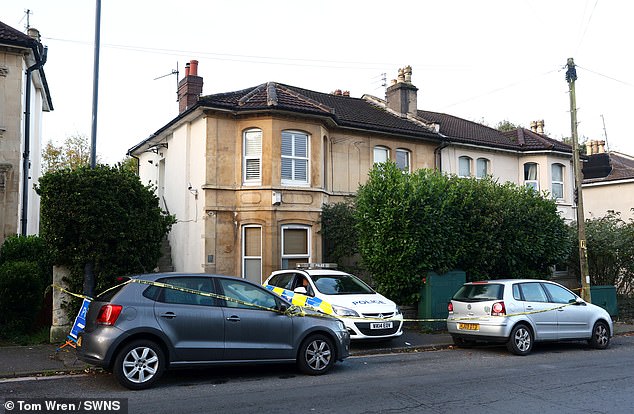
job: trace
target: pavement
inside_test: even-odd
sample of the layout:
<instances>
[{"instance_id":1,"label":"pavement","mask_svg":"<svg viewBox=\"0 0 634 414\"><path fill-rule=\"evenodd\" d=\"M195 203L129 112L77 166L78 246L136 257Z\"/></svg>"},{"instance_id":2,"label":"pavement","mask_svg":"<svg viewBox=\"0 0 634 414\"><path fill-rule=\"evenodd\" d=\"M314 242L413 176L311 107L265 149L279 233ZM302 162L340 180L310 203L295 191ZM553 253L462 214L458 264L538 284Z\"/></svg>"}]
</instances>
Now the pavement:
<instances>
[{"instance_id":1,"label":"pavement","mask_svg":"<svg viewBox=\"0 0 634 414\"><path fill-rule=\"evenodd\" d=\"M68 374L77 374L89 371L95 367L78 360L75 350L68 345L59 350L59 345L47 344L40 345L0 347L0 380L21 377L36 377ZM402 336L388 341L355 341L351 346L351 356L404 352L418 352L448 348L453 345L451 337L446 331L425 332L417 328L406 327ZM615 335L623 335L634 334L634 323L614 322Z\"/></svg>"}]
</instances>

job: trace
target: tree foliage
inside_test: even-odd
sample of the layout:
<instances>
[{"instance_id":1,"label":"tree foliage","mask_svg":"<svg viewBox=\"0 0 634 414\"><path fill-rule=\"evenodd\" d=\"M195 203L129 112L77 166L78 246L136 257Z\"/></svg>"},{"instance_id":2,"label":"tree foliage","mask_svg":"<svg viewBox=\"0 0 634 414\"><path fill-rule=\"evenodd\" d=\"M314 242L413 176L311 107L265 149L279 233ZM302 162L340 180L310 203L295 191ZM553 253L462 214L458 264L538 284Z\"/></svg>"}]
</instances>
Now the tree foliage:
<instances>
[{"instance_id":1,"label":"tree foliage","mask_svg":"<svg viewBox=\"0 0 634 414\"><path fill-rule=\"evenodd\" d=\"M100 165L93 169L81 167L74 170L64 169L47 173L40 180L36 189L41 198L41 234L49 245L54 264L68 266L71 272L70 288L77 292L82 290L84 267L88 262L94 264L97 292L111 286L117 276L150 271L155 267L160 256L160 244L174 222L173 216L166 216L160 210L158 200L151 188L143 185L135 174L119 168Z\"/></svg>"},{"instance_id":2,"label":"tree foliage","mask_svg":"<svg viewBox=\"0 0 634 414\"><path fill-rule=\"evenodd\" d=\"M362 270L356 265L351 265L351 259L358 255L359 251L358 246L358 237L355 225L354 208L354 200L351 199L344 202L325 205L323 206L321 220L322 228L321 226L322 237L324 241L324 248L323 257L326 262L337 263L342 270L357 274Z\"/></svg>"},{"instance_id":3,"label":"tree foliage","mask_svg":"<svg viewBox=\"0 0 634 414\"><path fill-rule=\"evenodd\" d=\"M506 132L515 130L519 128L522 128L522 126L518 124L515 124L507 120L499 121L495 128L496 129L502 132Z\"/></svg>"},{"instance_id":4,"label":"tree foliage","mask_svg":"<svg viewBox=\"0 0 634 414\"><path fill-rule=\"evenodd\" d=\"M490 179L467 179L444 175L430 170L419 170L411 174L402 173L393 162L375 165L366 184L362 185L357 193L355 217L359 240L359 248L365 265L372 274L379 290L403 304L411 304L417 301L422 279L430 270L439 273L458 268L467 272L471 280L521 277L540 278L548 276L550 267L566 258L569 251L569 239L565 224L558 214L554 201L543 197L529 188L508 184L500 185Z\"/></svg>"},{"instance_id":5,"label":"tree foliage","mask_svg":"<svg viewBox=\"0 0 634 414\"><path fill-rule=\"evenodd\" d=\"M15 334L29 333L37 327L35 323L38 312L45 300L45 291L52 281L52 266L46 243L40 236L16 236L7 237L0 249L0 327L1 325L0 336L9 337Z\"/></svg>"},{"instance_id":6,"label":"tree foliage","mask_svg":"<svg viewBox=\"0 0 634 414\"><path fill-rule=\"evenodd\" d=\"M620 218L620 213L609 212L605 217L585 220L585 230L588 261L588 269L591 280L591 285L610 285L615 286L620 294L627 295L634 293L634 221L626 222ZM574 223L569 227L571 236L574 241L571 248L569 266L580 279L577 225Z\"/></svg>"},{"instance_id":7,"label":"tree foliage","mask_svg":"<svg viewBox=\"0 0 634 414\"><path fill-rule=\"evenodd\" d=\"M90 144L86 135L76 133L66 138L62 145L58 146L49 141L43 150L42 156L43 168L43 172L56 171L62 169L76 169L80 167L89 165L90 161ZM99 162L99 156L96 161Z\"/></svg>"}]
</instances>

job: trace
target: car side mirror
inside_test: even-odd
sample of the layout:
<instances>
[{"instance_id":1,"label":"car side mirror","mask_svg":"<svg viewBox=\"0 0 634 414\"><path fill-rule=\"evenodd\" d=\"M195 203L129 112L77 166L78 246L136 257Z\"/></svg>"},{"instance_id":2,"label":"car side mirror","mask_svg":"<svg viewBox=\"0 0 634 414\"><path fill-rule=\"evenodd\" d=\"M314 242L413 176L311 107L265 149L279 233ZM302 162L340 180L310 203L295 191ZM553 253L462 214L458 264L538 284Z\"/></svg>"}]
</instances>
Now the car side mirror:
<instances>
[{"instance_id":1,"label":"car side mirror","mask_svg":"<svg viewBox=\"0 0 634 414\"><path fill-rule=\"evenodd\" d=\"M294 289L294 292L300 294L307 295L307 291L305 287L301 286Z\"/></svg>"},{"instance_id":2,"label":"car side mirror","mask_svg":"<svg viewBox=\"0 0 634 414\"><path fill-rule=\"evenodd\" d=\"M575 305L585 305L586 303L582 298L578 297L577 296L573 303Z\"/></svg>"}]
</instances>

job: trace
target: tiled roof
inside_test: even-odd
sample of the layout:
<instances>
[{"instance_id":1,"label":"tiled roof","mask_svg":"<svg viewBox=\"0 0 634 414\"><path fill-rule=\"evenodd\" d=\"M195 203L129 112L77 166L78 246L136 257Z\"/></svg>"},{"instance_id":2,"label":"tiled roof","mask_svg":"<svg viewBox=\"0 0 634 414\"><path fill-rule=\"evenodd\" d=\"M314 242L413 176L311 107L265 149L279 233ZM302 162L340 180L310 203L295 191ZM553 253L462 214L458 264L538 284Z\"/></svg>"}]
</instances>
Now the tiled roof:
<instances>
[{"instance_id":1,"label":"tiled roof","mask_svg":"<svg viewBox=\"0 0 634 414\"><path fill-rule=\"evenodd\" d=\"M233 110L237 112L259 110L270 110L289 111L328 117L341 127L357 128L373 131L408 135L414 138L421 138L442 141L441 137L429 128L388 112L385 108L362 99L341 95L327 94L273 82L238 91L204 96L200 98L199 105L206 107L217 107Z\"/></svg>"},{"instance_id":2,"label":"tiled roof","mask_svg":"<svg viewBox=\"0 0 634 414\"><path fill-rule=\"evenodd\" d=\"M237 113L257 111L283 111L323 117L330 120L339 127L357 129L371 132L403 135L416 139L474 145L519 151L556 151L572 153L570 146L541 134L524 129L502 132L490 127L450 115L429 111L417 110L417 117L402 116L386 108L386 103L381 99L373 97L356 98L344 95L323 93L274 82L269 82L242 90L201 96L196 105L177 117L145 141L132 148L131 153L175 123L183 116L198 107L227 110ZM433 124L438 124L439 130L435 130Z\"/></svg>"},{"instance_id":3,"label":"tiled roof","mask_svg":"<svg viewBox=\"0 0 634 414\"><path fill-rule=\"evenodd\" d=\"M611 152L604 154L598 154L589 156L590 162L595 157L603 157L607 154L610 168L605 170L610 172L606 176L587 179L584 179L583 183L586 184L602 182L608 182L622 180L629 180L634 179L634 157L616 152Z\"/></svg>"},{"instance_id":4,"label":"tiled roof","mask_svg":"<svg viewBox=\"0 0 634 414\"><path fill-rule=\"evenodd\" d=\"M571 148L567 144L550 138L544 135L522 128L506 132L502 132L496 129L471 121L447 114L428 111L418 110L419 117L438 124L440 128L438 132L447 137L449 141L468 144L490 146L507 149L522 151L545 150L552 150L571 153Z\"/></svg>"},{"instance_id":5,"label":"tiled roof","mask_svg":"<svg viewBox=\"0 0 634 414\"><path fill-rule=\"evenodd\" d=\"M26 47L31 47L39 43L34 39L23 33L9 26L2 22L0 22L0 43L5 44Z\"/></svg>"}]
</instances>

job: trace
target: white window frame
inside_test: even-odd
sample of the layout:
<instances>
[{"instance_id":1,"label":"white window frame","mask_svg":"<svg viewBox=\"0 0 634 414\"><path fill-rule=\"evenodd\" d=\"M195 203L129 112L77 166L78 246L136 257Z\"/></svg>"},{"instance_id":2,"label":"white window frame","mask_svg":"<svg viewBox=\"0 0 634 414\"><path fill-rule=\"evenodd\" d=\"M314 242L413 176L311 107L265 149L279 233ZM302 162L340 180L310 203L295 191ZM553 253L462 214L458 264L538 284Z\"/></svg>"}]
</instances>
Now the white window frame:
<instances>
[{"instance_id":1,"label":"white window frame","mask_svg":"<svg viewBox=\"0 0 634 414\"><path fill-rule=\"evenodd\" d=\"M486 178L489 174L490 176L490 160L486 158L482 157L476 159L476 169L475 174L477 179L481 179ZM481 167L483 163L484 165L484 170L482 175L481 173Z\"/></svg>"},{"instance_id":2,"label":"white window frame","mask_svg":"<svg viewBox=\"0 0 634 414\"><path fill-rule=\"evenodd\" d=\"M301 225L291 224L289 225L282 225L280 234L281 244L281 268L284 269L288 268L288 260L293 259L299 259L307 263L311 261L311 227L306 225ZM307 249L307 254L285 254L285 230L298 230L300 229L306 231Z\"/></svg>"},{"instance_id":3,"label":"white window frame","mask_svg":"<svg viewBox=\"0 0 634 414\"><path fill-rule=\"evenodd\" d=\"M382 163L387 161L390 160L390 151L388 147L378 145L374 147L373 152L373 163ZM377 156L377 154L384 154L384 157L382 156ZM385 159L377 159L379 158L383 158Z\"/></svg>"},{"instance_id":4,"label":"white window frame","mask_svg":"<svg viewBox=\"0 0 634 414\"><path fill-rule=\"evenodd\" d=\"M564 189L565 191L564 179L565 175L565 166L560 163L553 163L551 166L551 187L552 197L557 200L563 200L565 197ZM557 167L560 169L561 177L561 181L555 179L554 169ZM555 186L560 186L561 190L561 196L556 196L555 191Z\"/></svg>"},{"instance_id":5,"label":"white window frame","mask_svg":"<svg viewBox=\"0 0 634 414\"><path fill-rule=\"evenodd\" d=\"M242 160L243 180L243 184L248 185L259 185L262 181L262 130L254 128L243 131L243 155ZM254 161L257 161L258 165L257 173L257 177L249 177L249 170L247 166ZM253 152L249 153L253 146L247 143L248 138L258 139L257 134L259 134L259 150L257 147L257 142Z\"/></svg>"},{"instance_id":6,"label":"white window frame","mask_svg":"<svg viewBox=\"0 0 634 414\"><path fill-rule=\"evenodd\" d=\"M281 140L280 142L282 148L284 137L290 135L291 141L291 155L284 155L281 149L281 154L280 172L282 175L282 165L285 160L290 161L291 165L291 179L287 178L281 177L281 181L282 185L303 186L309 185L310 171L310 137L307 133L299 131L286 130L282 132ZM305 137L306 152L305 156L297 156L296 139L300 137ZM297 179L298 167L301 164L305 165L305 169L306 175L305 179Z\"/></svg>"},{"instance_id":7,"label":"white window frame","mask_svg":"<svg viewBox=\"0 0 634 414\"><path fill-rule=\"evenodd\" d=\"M250 280L254 282L261 283L262 281L262 247L263 243L262 236L262 225L257 225L250 224L248 225L242 225L242 250L241 254L242 258L242 266L241 277L244 279ZM246 237L247 229L252 229L255 228L259 229L260 233L260 251L258 256L251 255L247 256L247 247L246 249L247 238ZM246 271L247 269L247 261L254 261L258 259L260 264L259 269L259 276L260 280L249 279Z\"/></svg>"},{"instance_id":8,"label":"white window frame","mask_svg":"<svg viewBox=\"0 0 634 414\"><path fill-rule=\"evenodd\" d=\"M467 156L460 156L458 159L458 176L464 178L470 178L472 175L472 158ZM464 162L468 163L466 164L468 168L468 172L465 176L462 166L464 165Z\"/></svg>"},{"instance_id":9,"label":"white window frame","mask_svg":"<svg viewBox=\"0 0 634 414\"><path fill-rule=\"evenodd\" d=\"M523 169L524 185L532 188L538 192L540 191L539 186L539 164L532 162L527 162L523 164ZM526 166L532 166L535 166L534 174L534 178L527 177L527 173Z\"/></svg>"},{"instance_id":10,"label":"white window frame","mask_svg":"<svg viewBox=\"0 0 634 414\"><path fill-rule=\"evenodd\" d=\"M408 150L403 148L399 148L395 150L396 160L397 167L403 171L404 172L411 172L411 151ZM405 158L406 165L403 166L399 165L399 154L404 154Z\"/></svg>"}]
</instances>

